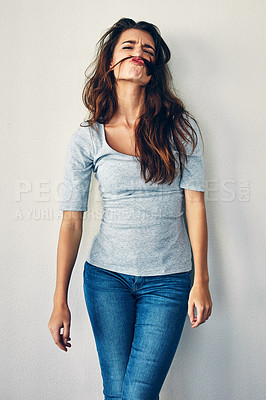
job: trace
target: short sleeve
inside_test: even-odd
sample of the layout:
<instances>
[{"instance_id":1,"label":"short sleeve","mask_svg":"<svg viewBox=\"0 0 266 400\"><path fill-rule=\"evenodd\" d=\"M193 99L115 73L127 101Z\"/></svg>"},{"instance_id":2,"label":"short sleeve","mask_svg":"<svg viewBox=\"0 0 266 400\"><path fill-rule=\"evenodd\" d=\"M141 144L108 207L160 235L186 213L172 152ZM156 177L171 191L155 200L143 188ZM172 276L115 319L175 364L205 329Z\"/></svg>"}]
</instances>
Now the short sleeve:
<instances>
[{"instance_id":1,"label":"short sleeve","mask_svg":"<svg viewBox=\"0 0 266 400\"><path fill-rule=\"evenodd\" d=\"M91 180L91 176L93 168L93 142L88 128L82 127L73 132L68 145L65 166L63 184L60 201L58 209L60 210L79 211L87 211L88 203L88 199Z\"/></svg>"},{"instance_id":2,"label":"short sleeve","mask_svg":"<svg viewBox=\"0 0 266 400\"><path fill-rule=\"evenodd\" d=\"M202 148L202 141L198 126L194 121L195 120L190 119L190 123L193 127L197 134L198 141L193 153L191 155L192 149L192 143L184 143L186 149L187 155L187 163L186 161L182 175L181 173L180 186L181 188L198 191L204 192L205 188L204 179L204 162Z\"/></svg>"}]
</instances>

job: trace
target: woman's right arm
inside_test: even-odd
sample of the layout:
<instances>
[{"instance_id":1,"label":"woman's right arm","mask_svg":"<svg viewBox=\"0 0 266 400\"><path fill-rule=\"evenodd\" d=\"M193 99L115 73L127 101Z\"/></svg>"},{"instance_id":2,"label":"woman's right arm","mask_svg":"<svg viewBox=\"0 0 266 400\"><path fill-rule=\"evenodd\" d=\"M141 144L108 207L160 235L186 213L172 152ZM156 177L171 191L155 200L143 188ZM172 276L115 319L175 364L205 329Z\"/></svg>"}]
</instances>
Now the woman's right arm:
<instances>
[{"instance_id":1,"label":"woman's right arm","mask_svg":"<svg viewBox=\"0 0 266 400\"><path fill-rule=\"evenodd\" d=\"M63 217L60 229L57 253L57 269L56 286L53 301L54 305L52 314L48 324L48 327L52 335L55 342L62 350L67 351L66 346L71 347L71 344L66 342L69 341L71 316L67 301L68 289L72 271L75 263L82 235L83 217L83 211L63 211ZM60 329L63 328L63 334L60 334Z\"/></svg>"}]
</instances>

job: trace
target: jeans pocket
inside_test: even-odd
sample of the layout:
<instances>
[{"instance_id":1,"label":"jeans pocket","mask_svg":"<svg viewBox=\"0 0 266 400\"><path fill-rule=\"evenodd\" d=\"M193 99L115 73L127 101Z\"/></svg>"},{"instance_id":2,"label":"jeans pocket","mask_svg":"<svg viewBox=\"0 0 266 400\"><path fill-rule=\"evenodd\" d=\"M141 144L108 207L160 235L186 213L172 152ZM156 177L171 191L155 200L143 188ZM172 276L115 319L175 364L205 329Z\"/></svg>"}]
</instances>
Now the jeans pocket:
<instances>
[{"instance_id":1,"label":"jeans pocket","mask_svg":"<svg viewBox=\"0 0 266 400\"><path fill-rule=\"evenodd\" d=\"M91 265L93 268L92 264L91 264L87 261L85 261L83 271L83 280L84 282L89 280L89 276Z\"/></svg>"},{"instance_id":2,"label":"jeans pocket","mask_svg":"<svg viewBox=\"0 0 266 400\"><path fill-rule=\"evenodd\" d=\"M182 272L180 273L176 273L175 276L177 277L178 281L182 283L183 284L188 285L189 289L191 288L191 270L189 271Z\"/></svg>"},{"instance_id":3,"label":"jeans pocket","mask_svg":"<svg viewBox=\"0 0 266 400\"><path fill-rule=\"evenodd\" d=\"M86 260L84 264L83 273L83 281L89 283L87 282L92 282L95 278L99 278L99 276L103 276L102 275L105 270L90 263Z\"/></svg>"},{"instance_id":4,"label":"jeans pocket","mask_svg":"<svg viewBox=\"0 0 266 400\"><path fill-rule=\"evenodd\" d=\"M191 276L191 269L190 271L180 272L168 275L171 277L171 276L176 277L181 279L186 278L190 278Z\"/></svg>"}]
</instances>

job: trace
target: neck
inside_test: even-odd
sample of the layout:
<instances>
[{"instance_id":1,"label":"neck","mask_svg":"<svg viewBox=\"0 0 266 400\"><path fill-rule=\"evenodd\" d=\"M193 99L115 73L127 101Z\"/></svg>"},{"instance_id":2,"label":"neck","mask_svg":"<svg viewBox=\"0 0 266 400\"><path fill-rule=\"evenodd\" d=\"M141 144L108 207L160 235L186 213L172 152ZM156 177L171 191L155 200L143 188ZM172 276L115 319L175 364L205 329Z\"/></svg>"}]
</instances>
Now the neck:
<instances>
[{"instance_id":1,"label":"neck","mask_svg":"<svg viewBox=\"0 0 266 400\"><path fill-rule=\"evenodd\" d=\"M124 80L120 80L120 81L116 83L116 89L118 104L118 108L116 114L114 118L116 123L119 123L119 125L123 125L129 128L132 128L141 113L142 105L144 101L145 97L145 87L133 82L129 82Z\"/></svg>"}]
</instances>

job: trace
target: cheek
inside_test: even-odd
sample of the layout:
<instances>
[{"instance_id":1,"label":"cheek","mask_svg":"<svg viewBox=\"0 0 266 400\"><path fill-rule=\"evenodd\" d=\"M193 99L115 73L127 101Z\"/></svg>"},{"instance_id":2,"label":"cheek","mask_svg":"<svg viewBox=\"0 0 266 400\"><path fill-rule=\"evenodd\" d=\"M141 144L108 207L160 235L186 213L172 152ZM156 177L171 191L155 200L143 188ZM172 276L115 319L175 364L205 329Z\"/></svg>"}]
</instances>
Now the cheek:
<instances>
[{"instance_id":1,"label":"cheek","mask_svg":"<svg viewBox=\"0 0 266 400\"><path fill-rule=\"evenodd\" d=\"M116 55L115 53L114 58L116 61L117 62L124 58L126 55L121 52L116 52Z\"/></svg>"},{"instance_id":2,"label":"cheek","mask_svg":"<svg viewBox=\"0 0 266 400\"><path fill-rule=\"evenodd\" d=\"M113 65L117 64L115 68L116 70L122 63L123 65L123 62L121 63L118 62L121 61L123 58L125 56L118 53L117 54L113 56L112 61L112 65Z\"/></svg>"}]
</instances>

